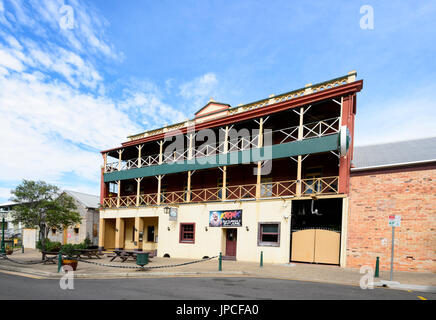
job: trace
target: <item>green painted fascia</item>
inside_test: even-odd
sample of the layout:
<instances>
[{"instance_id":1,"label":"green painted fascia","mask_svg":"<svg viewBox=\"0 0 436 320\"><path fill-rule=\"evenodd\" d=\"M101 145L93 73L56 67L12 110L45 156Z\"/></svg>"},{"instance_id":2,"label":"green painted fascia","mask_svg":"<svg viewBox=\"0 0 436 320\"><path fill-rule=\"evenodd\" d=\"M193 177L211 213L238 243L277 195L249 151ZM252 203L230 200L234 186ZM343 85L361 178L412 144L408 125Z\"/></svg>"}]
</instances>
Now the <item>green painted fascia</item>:
<instances>
[{"instance_id":1,"label":"green painted fascia","mask_svg":"<svg viewBox=\"0 0 436 320\"><path fill-rule=\"evenodd\" d=\"M298 141L241 151L230 152L226 154L222 154L177 162L169 164L164 164L113 172L104 174L104 182L132 179L142 177L147 177L182 172L220 167L232 165L254 163L258 161L269 160L301 155L319 153L338 150L339 144L339 134L335 134L326 136Z\"/></svg>"}]
</instances>

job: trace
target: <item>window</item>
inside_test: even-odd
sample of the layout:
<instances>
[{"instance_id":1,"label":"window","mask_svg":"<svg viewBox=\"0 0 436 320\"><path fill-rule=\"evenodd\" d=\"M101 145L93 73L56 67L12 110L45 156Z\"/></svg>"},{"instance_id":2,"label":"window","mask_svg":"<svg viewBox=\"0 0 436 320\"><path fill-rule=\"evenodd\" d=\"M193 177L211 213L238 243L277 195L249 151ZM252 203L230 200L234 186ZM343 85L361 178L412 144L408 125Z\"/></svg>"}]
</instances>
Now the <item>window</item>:
<instances>
[{"instance_id":1,"label":"window","mask_svg":"<svg viewBox=\"0 0 436 320\"><path fill-rule=\"evenodd\" d=\"M195 241L195 223L183 223L181 224L180 225L180 242L183 243L194 243Z\"/></svg>"},{"instance_id":2,"label":"window","mask_svg":"<svg viewBox=\"0 0 436 320\"><path fill-rule=\"evenodd\" d=\"M74 228L74 232L76 235L79 234L79 229L80 228L76 227Z\"/></svg>"},{"instance_id":3,"label":"window","mask_svg":"<svg viewBox=\"0 0 436 320\"><path fill-rule=\"evenodd\" d=\"M56 234L56 228L52 228L51 231L53 236L54 235Z\"/></svg>"},{"instance_id":4,"label":"window","mask_svg":"<svg viewBox=\"0 0 436 320\"><path fill-rule=\"evenodd\" d=\"M268 223L259 223L259 225L258 246L280 246L280 223L272 222Z\"/></svg>"},{"instance_id":5,"label":"window","mask_svg":"<svg viewBox=\"0 0 436 320\"><path fill-rule=\"evenodd\" d=\"M154 226L148 226L147 229L147 242L154 242Z\"/></svg>"}]
</instances>

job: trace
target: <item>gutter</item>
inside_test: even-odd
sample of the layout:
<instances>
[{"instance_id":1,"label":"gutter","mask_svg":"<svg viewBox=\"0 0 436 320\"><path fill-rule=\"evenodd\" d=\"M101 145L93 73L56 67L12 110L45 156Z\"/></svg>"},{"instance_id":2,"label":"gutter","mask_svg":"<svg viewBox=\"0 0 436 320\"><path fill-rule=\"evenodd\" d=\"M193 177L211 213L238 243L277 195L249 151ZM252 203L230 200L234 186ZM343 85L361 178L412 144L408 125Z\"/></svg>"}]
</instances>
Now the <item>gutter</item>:
<instances>
[{"instance_id":1,"label":"gutter","mask_svg":"<svg viewBox=\"0 0 436 320\"><path fill-rule=\"evenodd\" d=\"M436 159L432 159L430 160L415 161L409 162L398 163L383 165L379 165L371 166L356 168L351 168L351 172L357 172L370 170L377 169L391 168L395 167L404 166L416 165L432 163L432 162L436 162Z\"/></svg>"}]
</instances>

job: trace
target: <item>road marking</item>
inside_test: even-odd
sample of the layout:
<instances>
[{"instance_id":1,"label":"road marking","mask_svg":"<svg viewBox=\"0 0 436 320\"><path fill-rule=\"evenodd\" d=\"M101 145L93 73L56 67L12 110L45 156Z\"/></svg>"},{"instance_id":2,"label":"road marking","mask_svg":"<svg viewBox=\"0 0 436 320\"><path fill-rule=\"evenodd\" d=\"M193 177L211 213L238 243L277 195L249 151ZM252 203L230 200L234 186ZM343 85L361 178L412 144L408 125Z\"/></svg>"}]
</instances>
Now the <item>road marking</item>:
<instances>
[{"instance_id":1,"label":"road marking","mask_svg":"<svg viewBox=\"0 0 436 320\"><path fill-rule=\"evenodd\" d=\"M13 275L24 277L26 277L36 279L44 279L44 277L37 276L33 275L20 273L16 272L1 270L0 269L0 273L3 273Z\"/></svg>"},{"instance_id":2,"label":"road marking","mask_svg":"<svg viewBox=\"0 0 436 320\"><path fill-rule=\"evenodd\" d=\"M419 299L423 300L427 300L427 299L421 296L418 296Z\"/></svg>"}]
</instances>

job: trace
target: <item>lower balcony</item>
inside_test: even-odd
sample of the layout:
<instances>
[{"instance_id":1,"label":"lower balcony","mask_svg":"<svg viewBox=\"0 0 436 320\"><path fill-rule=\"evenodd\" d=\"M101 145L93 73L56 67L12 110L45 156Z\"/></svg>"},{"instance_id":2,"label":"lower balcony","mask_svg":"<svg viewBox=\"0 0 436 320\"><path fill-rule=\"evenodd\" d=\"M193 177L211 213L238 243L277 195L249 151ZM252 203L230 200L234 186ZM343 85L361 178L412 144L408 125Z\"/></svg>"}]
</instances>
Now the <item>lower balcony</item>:
<instances>
[{"instance_id":1,"label":"lower balcony","mask_svg":"<svg viewBox=\"0 0 436 320\"><path fill-rule=\"evenodd\" d=\"M297 198L324 195L332 195L339 194L338 187L339 176L333 176L331 177L311 178L309 179L267 182L258 184L232 185L221 187L208 188L189 190L191 191L184 190L168 192L140 194L139 195L115 196L108 197L103 200L103 208L135 207L146 206L169 205L189 203L197 203L217 201L217 202L224 201L250 200L294 197Z\"/></svg>"}]
</instances>

